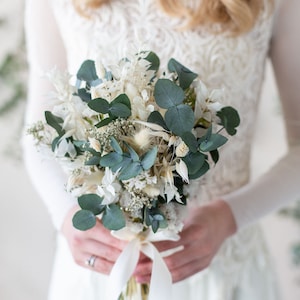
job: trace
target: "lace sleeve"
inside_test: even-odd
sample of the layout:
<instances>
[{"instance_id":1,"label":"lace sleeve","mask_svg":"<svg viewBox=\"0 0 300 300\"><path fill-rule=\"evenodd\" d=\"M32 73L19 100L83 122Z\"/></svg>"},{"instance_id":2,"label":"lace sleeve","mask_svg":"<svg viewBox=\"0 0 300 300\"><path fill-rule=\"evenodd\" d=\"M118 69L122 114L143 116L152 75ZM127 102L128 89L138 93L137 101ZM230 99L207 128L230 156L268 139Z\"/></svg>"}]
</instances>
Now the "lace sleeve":
<instances>
[{"instance_id":1,"label":"lace sleeve","mask_svg":"<svg viewBox=\"0 0 300 300\"><path fill-rule=\"evenodd\" d=\"M29 71L28 92L28 98L25 116L25 125L30 124L38 120L43 120L43 113L47 108L47 95L52 89L51 85L45 77L45 72L51 70L55 65L59 68L66 69L66 64L63 44L60 38L51 9L49 1L33 0L26 0L25 23L25 29L28 58ZM59 165L52 160L45 160L37 151L33 141L29 136L24 135L23 140L24 161L29 175L34 186L49 210L51 217L56 228L60 229L62 223L65 215L70 208L75 205L75 201L65 190L64 185L66 181L66 177Z\"/></svg>"},{"instance_id":2,"label":"lace sleeve","mask_svg":"<svg viewBox=\"0 0 300 300\"><path fill-rule=\"evenodd\" d=\"M286 155L279 161L266 173L255 181L232 193L224 196L224 200L229 204L235 216L238 228L241 228L265 215L269 212L278 209L292 201L300 199L300 86L299 82L300 74L300 37L299 33L300 23L299 15L300 7L300 1L296 0L286 0L281 3L279 8L274 27L274 31L271 43L270 52L270 56L273 66L282 104L288 140L289 149Z\"/></svg>"}]
</instances>

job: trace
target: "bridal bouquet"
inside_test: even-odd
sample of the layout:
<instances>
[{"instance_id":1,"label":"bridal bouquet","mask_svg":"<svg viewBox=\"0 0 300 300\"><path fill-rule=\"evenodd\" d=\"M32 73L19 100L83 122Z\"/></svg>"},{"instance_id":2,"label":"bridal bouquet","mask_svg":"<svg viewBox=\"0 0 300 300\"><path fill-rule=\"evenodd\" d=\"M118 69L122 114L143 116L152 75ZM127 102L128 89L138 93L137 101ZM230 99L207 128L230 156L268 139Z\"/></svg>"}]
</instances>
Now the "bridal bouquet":
<instances>
[{"instance_id":1,"label":"bridal bouquet","mask_svg":"<svg viewBox=\"0 0 300 300\"><path fill-rule=\"evenodd\" d=\"M98 61L87 60L82 64L75 77L53 71L50 77L56 89L54 98L53 110L45 112L45 120L32 125L29 130L35 139L40 150L55 157L68 174L67 190L78 198L78 202L81 208L73 217L73 224L77 229L84 230L92 228L96 223L97 218L118 237L129 240L128 248L124 250L111 274L115 300L119 296L135 268L140 250L149 256L159 267L159 277L163 290L170 283L170 275L160 255L151 242L166 239L177 239L182 226L188 200L187 186L192 181L204 175L213 164L217 163L219 156L218 148L226 143L229 135L234 135L239 124L238 112L233 108L222 104L222 90L209 90L197 75L174 59L170 59L166 71L160 73L158 56L154 52L142 51L134 55L124 58L116 65L105 67ZM121 279L117 278L121 268L128 268L128 277ZM128 267L128 259L133 262ZM162 288L156 288L161 294ZM120 297L125 297L126 291Z\"/></svg>"}]
</instances>

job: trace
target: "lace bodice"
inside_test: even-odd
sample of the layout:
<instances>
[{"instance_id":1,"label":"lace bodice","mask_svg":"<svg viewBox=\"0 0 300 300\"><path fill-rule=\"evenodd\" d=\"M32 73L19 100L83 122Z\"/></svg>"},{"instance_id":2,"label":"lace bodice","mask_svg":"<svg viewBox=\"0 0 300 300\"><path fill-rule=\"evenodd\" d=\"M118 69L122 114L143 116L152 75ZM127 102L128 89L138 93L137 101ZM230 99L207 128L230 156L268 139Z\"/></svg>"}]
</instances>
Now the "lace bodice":
<instances>
[{"instance_id":1,"label":"lace bodice","mask_svg":"<svg viewBox=\"0 0 300 300\"><path fill-rule=\"evenodd\" d=\"M114 1L93 12L89 21L76 12L70 0L53 0L56 16L66 48L69 66L72 73L76 72L80 63L87 58L101 58L105 64L112 64L127 54L125 53L143 49L155 51L161 59L162 68L166 67L168 59L172 57L199 74L201 79L211 88L225 88L225 103L237 108L241 116L241 124L238 135L231 140L222 151L221 159L216 168L213 168L205 185L205 190L210 192L209 198L224 194L246 183L249 176L249 160L251 141L253 134L258 100L264 73L264 62L266 58L272 29L272 17L265 12L260 18L256 26L250 33L237 37L231 37L226 34L212 35L202 27L191 30L180 31L180 19L172 18L156 8L155 0L132 0ZM196 0L189 0L189 5L195 5ZM197 186L196 196L199 191Z\"/></svg>"}]
</instances>

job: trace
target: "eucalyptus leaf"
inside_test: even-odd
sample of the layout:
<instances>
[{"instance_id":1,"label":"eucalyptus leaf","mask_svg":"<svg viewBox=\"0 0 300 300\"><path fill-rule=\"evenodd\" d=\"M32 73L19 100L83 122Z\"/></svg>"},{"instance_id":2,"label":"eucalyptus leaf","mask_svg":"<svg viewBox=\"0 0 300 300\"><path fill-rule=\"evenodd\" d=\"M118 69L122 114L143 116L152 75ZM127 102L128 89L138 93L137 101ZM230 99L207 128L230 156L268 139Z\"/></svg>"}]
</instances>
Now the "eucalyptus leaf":
<instances>
[{"instance_id":1,"label":"eucalyptus leaf","mask_svg":"<svg viewBox=\"0 0 300 300\"><path fill-rule=\"evenodd\" d=\"M122 156L122 161L118 162L114 165L110 167L113 173L114 172L120 171L122 170L126 170L128 166L132 163L132 159L124 153Z\"/></svg>"},{"instance_id":2,"label":"eucalyptus leaf","mask_svg":"<svg viewBox=\"0 0 300 300\"><path fill-rule=\"evenodd\" d=\"M189 175L189 179L192 180L196 179L204 175L209 169L210 168L208 163L209 162L205 161L202 166L196 173Z\"/></svg>"},{"instance_id":3,"label":"eucalyptus leaf","mask_svg":"<svg viewBox=\"0 0 300 300\"><path fill-rule=\"evenodd\" d=\"M60 137L65 133L65 131L60 124L62 124L64 122L63 119L57 116L56 116L49 111L45 111L45 117L47 124L56 130Z\"/></svg>"},{"instance_id":4,"label":"eucalyptus leaf","mask_svg":"<svg viewBox=\"0 0 300 300\"><path fill-rule=\"evenodd\" d=\"M117 118L114 117L110 117L106 118L101 121L95 125L98 129L99 128L107 125L111 122Z\"/></svg>"},{"instance_id":5,"label":"eucalyptus leaf","mask_svg":"<svg viewBox=\"0 0 300 300\"><path fill-rule=\"evenodd\" d=\"M224 107L219 111L217 112L217 116L219 117L221 121L221 125L223 125L229 135L235 135L237 131L236 128L240 123L240 118L238 112L233 107L227 106L228 107Z\"/></svg>"},{"instance_id":6,"label":"eucalyptus leaf","mask_svg":"<svg viewBox=\"0 0 300 300\"><path fill-rule=\"evenodd\" d=\"M128 109L132 110L131 109L131 104L130 100L126 94L121 94L117 96L111 103L111 104L120 103L121 103L128 107Z\"/></svg>"},{"instance_id":7,"label":"eucalyptus leaf","mask_svg":"<svg viewBox=\"0 0 300 300\"><path fill-rule=\"evenodd\" d=\"M152 227L152 231L155 233L160 228L166 228L167 226L168 225L164 215L163 214L158 207L153 207L151 208L145 207L144 214L144 220L146 225Z\"/></svg>"},{"instance_id":8,"label":"eucalyptus leaf","mask_svg":"<svg viewBox=\"0 0 300 300\"><path fill-rule=\"evenodd\" d=\"M111 103L110 107L109 112L112 116L123 118L128 118L131 114L131 110L125 104L121 103Z\"/></svg>"},{"instance_id":9,"label":"eucalyptus leaf","mask_svg":"<svg viewBox=\"0 0 300 300\"><path fill-rule=\"evenodd\" d=\"M112 147L117 153L122 154L123 154L122 148L121 148L119 144L115 138L115 137L112 136L110 139L111 141L111 145Z\"/></svg>"},{"instance_id":10,"label":"eucalyptus leaf","mask_svg":"<svg viewBox=\"0 0 300 300\"><path fill-rule=\"evenodd\" d=\"M181 137L184 142L188 147L191 152L197 152L198 146L198 142L196 138L192 132L188 131L186 131Z\"/></svg>"},{"instance_id":11,"label":"eucalyptus leaf","mask_svg":"<svg viewBox=\"0 0 300 300\"><path fill-rule=\"evenodd\" d=\"M159 125L165 129L165 130L169 130L164 120L164 119L160 113L161 112L156 111L152 111L154 112L151 112L147 120L147 122L152 123Z\"/></svg>"},{"instance_id":12,"label":"eucalyptus leaf","mask_svg":"<svg viewBox=\"0 0 300 300\"><path fill-rule=\"evenodd\" d=\"M218 162L219 158L219 153L217 149L215 150L210 151L210 153L211 157L215 164Z\"/></svg>"},{"instance_id":13,"label":"eucalyptus leaf","mask_svg":"<svg viewBox=\"0 0 300 300\"><path fill-rule=\"evenodd\" d=\"M85 89L87 88L82 88L78 89L77 93L79 97L80 97L82 101L87 102L89 102L91 99L91 94Z\"/></svg>"},{"instance_id":14,"label":"eucalyptus leaf","mask_svg":"<svg viewBox=\"0 0 300 300\"><path fill-rule=\"evenodd\" d=\"M157 152L158 150L157 146L155 146L146 153L141 159L141 164L144 170L147 170L151 168L154 164L157 156Z\"/></svg>"},{"instance_id":15,"label":"eucalyptus leaf","mask_svg":"<svg viewBox=\"0 0 300 300\"><path fill-rule=\"evenodd\" d=\"M59 143L60 139L60 137L58 136L55 138L54 138L51 144L51 150L54 152Z\"/></svg>"},{"instance_id":16,"label":"eucalyptus leaf","mask_svg":"<svg viewBox=\"0 0 300 300\"><path fill-rule=\"evenodd\" d=\"M99 113L106 114L109 112L110 106L109 102L106 100L101 98L97 98L92 100L87 105L93 110Z\"/></svg>"},{"instance_id":17,"label":"eucalyptus leaf","mask_svg":"<svg viewBox=\"0 0 300 300\"><path fill-rule=\"evenodd\" d=\"M123 158L122 154L115 152L111 152L101 157L100 161L100 165L103 167L110 167L112 168L113 166L122 162Z\"/></svg>"},{"instance_id":18,"label":"eucalyptus leaf","mask_svg":"<svg viewBox=\"0 0 300 300\"><path fill-rule=\"evenodd\" d=\"M97 156L92 156L92 157L88 159L85 163L85 165L92 166L92 165L96 165L96 166L100 164L100 161L101 157Z\"/></svg>"},{"instance_id":19,"label":"eucalyptus leaf","mask_svg":"<svg viewBox=\"0 0 300 300\"><path fill-rule=\"evenodd\" d=\"M152 220L151 224L152 230L155 234L158 230L160 226L159 227L160 223L159 221L154 219L155 220Z\"/></svg>"},{"instance_id":20,"label":"eucalyptus leaf","mask_svg":"<svg viewBox=\"0 0 300 300\"><path fill-rule=\"evenodd\" d=\"M181 136L186 132L188 132L192 130L194 123L194 113L190 106L183 104L175 106L174 106L168 109L165 115L165 120L168 127L174 134Z\"/></svg>"},{"instance_id":21,"label":"eucalyptus leaf","mask_svg":"<svg viewBox=\"0 0 300 300\"><path fill-rule=\"evenodd\" d=\"M127 180L131 178L135 177L140 174L143 170L143 169L140 162L139 161L137 162L131 162L126 168L122 168L118 177L120 181L121 180Z\"/></svg>"},{"instance_id":22,"label":"eucalyptus leaf","mask_svg":"<svg viewBox=\"0 0 300 300\"><path fill-rule=\"evenodd\" d=\"M207 140L203 141L200 145L200 150L204 152L210 152L220 147L226 143L228 139L224 136L216 133L217 134L211 134L211 136L209 140Z\"/></svg>"},{"instance_id":23,"label":"eucalyptus leaf","mask_svg":"<svg viewBox=\"0 0 300 300\"><path fill-rule=\"evenodd\" d=\"M182 159L185 163L188 169L188 173L189 175L194 174L200 170L203 165L205 161L206 156L203 154L199 152L193 153L191 152L183 158Z\"/></svg>"},{"instance_id":24,"label":"eucalyptus leaf","mask_svg":"<svg viewBox=\"0 0 300 300\"><path fill-rule=\"evenodd\" d=\"M133 162L139 162L140 160L139 156L138 155L134 149L129 145L126 142L125 144L127 149L128 149L130 157Z\"/></svg>"},{"instance_id":25,"label":"eucalyptus leaf","mask_svg":"<svg viewBox=\"0 0 300 300\"><path fill-rule=\"evenodd\" d=\"M174 59L170 59L168 64L168 68L170 72L176 72L178 76L180 86L181 86L183 90L187 89L198 75L187 68Z\"/></svg>"},{"instance_id":26,"label":"eucalyptus leaf","mask_svg":"<svg viewBox=\"0 0 300 300\"><path fill-rule=\"evenodd\" d=\"M102 218L102 222L105 227L110 230L118 230L124 227L125 227L126 224L124 215L122 211L119 206L115 204L110 204L112 205L107 206L103 214Z\"/></svg>"},{"instance_id":27,"label":"eucalyptus leaf","mask_svg":"<svg viewBox=\"0 0 300 300\"><path fill-rule=\"evenodd\" d=\"M80 80L87 81L85 82L91 83L96 80L98 79L97 72L96 74L95 62L92 60L87 60L83 62L80 68L77 73L77 78Z\"/></svg>"},{"instance_id":28,"label":"eucalyptus leaf","mask_svg":"<svg viewBox=\"0 0 300 300\"><path fill-rule=\"evenodd\" d=\"M147 69L150 70L158 71L160 64L160 60L158 56L154 52L150 51L148 55L147 56L146 58L145 56L145 60L149 61L151 65L149 65L151 66Z\"/></svg>"},{"instance_id":29,"label":"eucalyptus leaf","mask_svg":"<svg viewBox=\"0 0 300 300\"><path fill-rule=\"evenodd\" d=\"M74 214L72 221L73 225L76 229L83 231L85 231L92 228L96 225L96 218L92 211L86 210L80 210Z\"/></svg>"},{"instance_id":30,"label":"eucalyptus leaf","mask_svg":"<svg viewBox=\"0 0 300 300\"><path fill-rule=\"evenodd\" d=\"M81 208L81 209L90 211L95 215L102 213L105 207L106 206L102 205L103 198L99 196L96 194L85 194L79 197L78 198L78 203Z\"/></svg>"},{"instance_id":31,"label":"eucalyptus leaf","mask_svg":"<svg viewBox=\"0 0 300 300\"><path fill-rule=\"evenodd\" d=\"M156 82L154 90L154 97L157 104L162 108L168 109L169 108L180 104L183 103L185 96L184 92L181 87L180 87L170 80L168 79L160 79Z\"/></svg>"},{"instance_id":32,"label":"eucalyptus leaf","mask_svg":"<svg viewBox=\"0 0 300 300\"><path fill-rule=\"evenodd\" d=\"M74 141L73 142L74 146L78 147L79 148L83 151L85 151L87 147L89 144L88 142L80 140L76 140Z\"/></svg>"}]
</instances>

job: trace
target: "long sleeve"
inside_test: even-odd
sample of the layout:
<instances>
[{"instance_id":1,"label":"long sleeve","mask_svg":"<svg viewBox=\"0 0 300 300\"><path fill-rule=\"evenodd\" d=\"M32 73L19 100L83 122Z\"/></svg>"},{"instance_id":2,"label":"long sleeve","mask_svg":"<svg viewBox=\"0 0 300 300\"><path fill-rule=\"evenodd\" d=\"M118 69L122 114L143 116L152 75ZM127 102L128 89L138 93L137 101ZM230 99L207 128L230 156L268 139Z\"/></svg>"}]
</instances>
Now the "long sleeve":
<instances>
[{"instance_id":1,"label":"long sleeve","mask_svg":"<svg viewBox=\"0 0 300 300\"><path fill-rule=\"evenodd\" d=\"M48 0L26 0L25 23L25 29L28 58L29 72L27 109L25 115L25 126L32 123L43 119L43 113L47 108L47 96L53 88L47 78L45 78L45 73L55 66L64 70L66 67L65 50L55 23L54 17ZM56 229L60 229L65 216L68 210L75 205L76 201L65 190L66 176L58 164L53 160L48 160L44 158L38 153L31 136L24 135L22 142L24 154L23 156L26 168L34 187L47 207Z\"/></svg>"},{"instance_id":2,"label":"long sleeve","mask_svg":"<svg viewBox=\"0 0 300 300\"><path fill-rule=\"evenodd\" d=\"M299 82L300 74L300 37L299 33L300 23L299 15L300 7L300 1L296 0L284 0L280 5L275 21L273 37L271 42L270 55L281 100L287 133L289 149L285 156L274 165L269 171L253 182L230 194L224 196L223 198L230 206L236 220L237 225L239 229L259 219L259 218L292 202L300 199L300 86Z\"/></svg>"}]
</instances>

